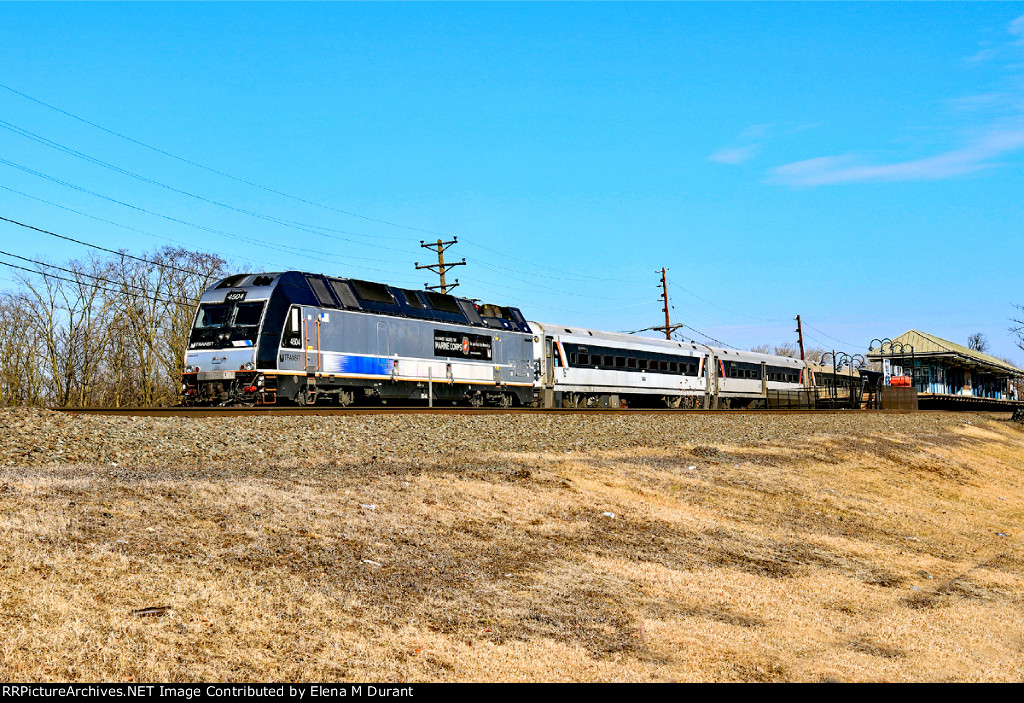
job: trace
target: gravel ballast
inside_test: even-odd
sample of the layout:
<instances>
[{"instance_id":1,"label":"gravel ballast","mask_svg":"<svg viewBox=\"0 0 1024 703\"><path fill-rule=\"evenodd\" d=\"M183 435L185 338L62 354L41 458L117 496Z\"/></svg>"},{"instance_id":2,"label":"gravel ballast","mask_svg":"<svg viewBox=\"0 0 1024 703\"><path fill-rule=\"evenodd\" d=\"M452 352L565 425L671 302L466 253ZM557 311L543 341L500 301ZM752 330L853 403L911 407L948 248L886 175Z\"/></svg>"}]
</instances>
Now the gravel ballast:
<instances>
[{"instance_id":1,"label":"gravel ballast","mask_svg":"<svg viewBox=\"0 0 1024 703\"><path fill-rule=\"evenodd\" d=\"M721 444L744 446L790 446L816 437L887 436L911 434L942 434L979 418L973 413L924 413L898 414L863 412L820 414L723 413L594 414L393 415L166 418L85 415L47 410L21 408L0 410L5 435L0 442L0 466L38 466L59 463L97 463L182 465L265 460L387 456L402 457L500 451L526 452L602 451L642 447L665 448Z\"/></svg>"}]
</instances>

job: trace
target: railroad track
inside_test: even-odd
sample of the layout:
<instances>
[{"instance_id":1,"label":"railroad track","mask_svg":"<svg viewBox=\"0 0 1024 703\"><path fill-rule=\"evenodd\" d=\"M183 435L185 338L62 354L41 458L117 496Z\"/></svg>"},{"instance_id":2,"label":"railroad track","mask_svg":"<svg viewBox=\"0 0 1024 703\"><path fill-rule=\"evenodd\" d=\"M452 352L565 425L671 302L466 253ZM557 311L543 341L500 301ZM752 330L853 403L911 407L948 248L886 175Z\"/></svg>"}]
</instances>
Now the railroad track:
<instances>
[{"instance_id":1,"label":"railroad track","mask_svg":"<svg viewBox=\"0 0 1024 703\"><path fill-rule=\"evenodd\" d=\"M398 406L350 407L275 407L267 406L245 407L177 407L144 408L137 407L115 408L50 408L53 410L72 414L147 417L226 417L307 416L402 415L484 415L507 414L568 414L617 415L644 413L681 415L706 414L710 413L728 416L813 414L822 415L857 412L839 409L805 410L724 410L639 408L635 409L497 408ZM874 410L870 412L899 414L924 411L892 410Z\"/></svg>"}]
</instances>

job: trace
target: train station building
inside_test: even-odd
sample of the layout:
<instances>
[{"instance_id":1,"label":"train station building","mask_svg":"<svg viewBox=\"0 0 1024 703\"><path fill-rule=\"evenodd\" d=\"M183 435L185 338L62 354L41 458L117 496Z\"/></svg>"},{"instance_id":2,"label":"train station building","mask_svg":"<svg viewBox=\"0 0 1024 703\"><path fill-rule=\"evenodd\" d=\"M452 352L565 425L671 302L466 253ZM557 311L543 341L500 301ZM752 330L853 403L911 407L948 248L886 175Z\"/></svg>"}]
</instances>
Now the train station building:
<instances>
[{"instance_id":1,"label":"train station building","mask_svg":"<svg viewBox=\"0 0 1024 703\"><path fill-rule=\"evenodd\" d=\"M1024 378L1024 371L1002 360L930 334L915 330L911 330L893 339L873 340L875 346L866 354L869 360L882 363L906 380L906 384L917 389L920 406L924 408L962 408L984 409L1015 405L1018 400L1015 381Z\"/></svg>"}]
</instances>

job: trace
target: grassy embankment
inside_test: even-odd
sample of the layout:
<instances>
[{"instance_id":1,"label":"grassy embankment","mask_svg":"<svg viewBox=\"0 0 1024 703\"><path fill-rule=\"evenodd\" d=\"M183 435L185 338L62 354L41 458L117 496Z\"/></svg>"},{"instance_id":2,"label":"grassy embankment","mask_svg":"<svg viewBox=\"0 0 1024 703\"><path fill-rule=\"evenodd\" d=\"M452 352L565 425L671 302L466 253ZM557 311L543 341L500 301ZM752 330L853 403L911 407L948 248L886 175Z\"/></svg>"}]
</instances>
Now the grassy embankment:
<instances>
[{"instance_id":1,"label":"grassy embankment","mask_svg":"<svg viewBox=\"0 0 1024 703\"><path fill-rule=\"evenodd\" d=\"M1024 679L1024 427L993 416L958 414L924 420L918 415L854 418L844 434L789 429L783 416L760 444L705 440L608 451L486 453L367 458L346 455L234 465L65 464L0 468L0 680L14 680L607 681L1019 681ZM161 616L140 617L131 611L156 606L170 608Z\"/></svg>"}]
</instances>

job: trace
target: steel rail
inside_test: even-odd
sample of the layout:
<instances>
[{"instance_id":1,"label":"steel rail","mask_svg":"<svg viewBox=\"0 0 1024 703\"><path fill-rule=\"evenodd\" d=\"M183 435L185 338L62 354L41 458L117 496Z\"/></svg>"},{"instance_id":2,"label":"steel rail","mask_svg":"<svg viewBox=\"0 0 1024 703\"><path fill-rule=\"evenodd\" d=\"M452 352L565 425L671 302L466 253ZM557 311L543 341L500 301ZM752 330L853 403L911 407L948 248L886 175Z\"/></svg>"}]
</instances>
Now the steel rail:
<instances>
[{"instance_id":1,"label":"steel rail","mask_svg":"<svg viewBox=\"0 0 1024 703\"><path fill-rule=\"evenodd\" d=\"M370 415L485 415L508 414L583 414L597 416L639 414L702 415L722 416L821 415L858 412L846 409L780 409L776 410L750 409L717 410L658 408L614 409L546 408L477 408L455 407L273 407L173 407L76 408L53 407L49 410L72 414L143 417L261 417L284 416L347 416ZM872 410L861 412L902 414L912 412L930 412L906 410Z\"/></svg>"}]
</instances>

